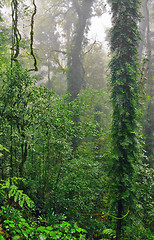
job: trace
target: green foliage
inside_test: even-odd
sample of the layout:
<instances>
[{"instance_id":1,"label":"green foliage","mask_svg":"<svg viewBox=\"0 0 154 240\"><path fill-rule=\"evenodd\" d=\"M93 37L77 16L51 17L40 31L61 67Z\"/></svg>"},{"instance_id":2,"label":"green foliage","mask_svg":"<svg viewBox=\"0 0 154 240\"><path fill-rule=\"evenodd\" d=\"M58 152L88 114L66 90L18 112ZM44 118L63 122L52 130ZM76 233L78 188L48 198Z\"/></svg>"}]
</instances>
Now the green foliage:
<instances>
[{"instance_id":1,"label":"green foliage","mask_svg":"<svg viewBox=\"0 0 154 240\"><path fill-rule=\"evenodd\" d=\"M12 196L14 200L14 202L17 202L21 208L22 208L25 203L29 208L34 208L34 203L27 195L23 193L23 190L19 190L18 187L12 184L11 185L9 181L5 182L4 182L0 184L1 191L3 192L3 190L7 191L8 193L8 198L10 199Z\"/></svg>"},{"instance_id":2,"label":"green foliage","mask_svg":"<svg viewBox=\"0 0 154 240\"><path fill-rule=\"evenodd\" d=\"M86 239L84 234L88 232L81 228L79 228L76 222L73 226L69 223L65 221L58 222L54 222L52 226L45 222L46 225L40 225L45 223L40 219L35 219L32 216L27 219L23 216L24 214L23 209L26 207L25 202L30 208L34 207L34 203L26 194L18 191L16 185L11 185L7 182L2 184L1 183L0 193L8 190L7 195L8 199L5 199L4 206L1 206L0 213L0 219L1 225L0 231L2 236L13 239L55 239ZM21 209L19 212L17 204L15 208L9 205L13 205L12 196L14 196L14 203L18 200L17 193L19 196L18 202ZM20 197L22 199L20 202Z\"/></svg>"},{"instance_id":3,"label":"green foliage","mask_svg":"<svg viewBox=\"0 0 154 240\"><path fill-rule=\"evenodd\" d=\"M117 226L116 239L127 238L124 232L121 234L122 223L128 227L131 222L131 218L136 200L134 196L135 176L136 170L139 162L142 157L141 148L141 139L139 125L139 83L138 78L139 78L137 49L139 37L138 22L140 18L140 14L139 10L140 6L140 1L124 0L126 1L111 1L111 6L113 14L112 18L113 24L111 31L111 44L112 58L110 63L111 75L111 99L113 108L112 123L112 155L110 167L110 176L111 184L109 189L112 198L111 202L117 209L115 209L117 213ZM130 213L126 218L122 219L122 216L130 206Z\"/></svg>"},{"instance_id":4,"label":"green foliage","mask_svg":"<svg viewBox=\"0 0 154 240\"><path fill-rule=\"evenodd\" d=\"M87 231L81 228L75 223L74 226L71 226L71 224L65 221L61 222L63 223L57 224L54 227L50 226L46 227L42 227L42 226L37 228L37 230L39 233L39 237L44 237L44 239L69 239L67 240L76 239L86 239L85 237L85 233L87 233Z\"/></svg>"},{"instance_id":5,"label":"green foliage","mask_svg":"<svg viewBox=\"0 0 154 240\"><path fill-rule=\"evenodd\" d=\"M0 240L4 240L6 239L2 236L0 236Z\"/></svg>"},{"instance_id":6,"label":"green foliage","mask_svg":"<svg viewBox=\"0 0 154 240\"><path fill-rule=\"evenodd\" d=\"M3 157L3 156L2 152L5 151L9 152L9 150L8 149L4 147L0 144L0 158Z\"/></svg>"},{"instance_id":7,"label":"green foliage","mask_svg":"<svg viewBox=\"0 0 154 240\"><path fill-rule=\"evenodd\" d=\"M113 52L113 57L110 64L111 72L111 79L112 93L111 97L113 106L113 121L112 134L114 145L115 159L119 158L122 162L121 163L127 165L127 171L131 172L133 161L135 161L135 156L138 157L135 153L138 149L136 136L137 134L137 126L136 128L138 101L138 77L137 50L137 41L139 38L137 27L138 13L139 5L139 1L134 1L132 5L132 1L122 1L118 2L113 0L112 6L114 26L111 32L111 49ZM114 167L118 167L117 162ZM134 34L132 34L132 29L134 30ZM125 168L123 164L121 169ZM130 27L125 27L128 25ZM131 34L128 33L131 31ZM114 169L117 171L117 168Z\"/></svg>"},{"instance_id":8,"label":"green foliage","mask_svg":"<svg viewBox=\"0 0 154 240\"><path fill-rule=\"evenodd\" d=\"M5 237L11 237L11 239L40 239L66 239L70 240L75 239L86 239L84 234L88 232L80 227L75 223L72 227L71 224L65 221L63 221L52 226L50 225L46 226L42 226L40 225L40 221L39 225L33 220L31 223L28 219L28 221L24 218L23 218L21 213L17 210L11 207L2 207L0 213L3 217L2 227L2 232Z\"/></svg>"},{"instance_id":9,"label":"green foliage","mask_svg":"<svg viewBox=\"0 0 154 240\"><path fill-rule=\"evenodd\" d=\"M154 170L147 165L145 164L140 164L136 175L136 193L137 199L136 212L137 220L137 224L140 224L140 228L142 229L142 235L140 236L144 236L147 234L148 237L149 235L149 240L154 230L154 218L153 205L154 203L153 198L154 200L153 191L154 186L153 183L153 178Z\"/></svg>"},{"instance_id":10,"label":"green foliage","mask_svg":"<svg viewBox=\"0 0 154 240\"><path fill-rule=\"evenodd\" d=\"M69 94L61 97L41 86L36 87L28 73L19 66L14 66L12 70L8 71L2 82L1 108L2 118L2 141L0 147L3 154L1 161L3 179L10 179L10 158L12 154L13 166L13 173L12 186L9 181L2 182L0 196L1 201L11 206L2 206L1 213L5 228L3 228L6 235L9 234L16 239L31 239L35 238L46 239L50 236L52 240L58 236L62 239L73 239L85 238L73 222L77 222L81 227L86 228L89 237L105 238L110 239L112 234L111 232L103 232L107 229L113 229L113 223L107 215L103 218L100 217L102 211L107 213L111 207L107 190L107 185L111 186L111 179L107 175L108 168L107 163L110 157L110 145L109 132L111 121L111 108L108 102L108 94L103 90L97 90L87 89L83 90L75 101L69 102ZM79 145L75 153L72 152L72 138L74 137L79 140ZM152 216L151 209L147 205L149 216L148 220L143 221L142 227L146 221L150 226ZM62 223L63 214L72 226L65 226ZM71 120L75 117L79 117L81 121L76 124ZM12 153L6 150L6 149L12 145ZM18 178L21 172L23 169L23 178ZM125 235L128 235L130 229L126 229ZM12 127L12 140L10 137L11 125ZM33 207L33 200L35 203L35 210L31 210ZM143 186L139 185L138 191L145 192L140 190ZM115 214L111 210L111 216ZM138 231L134 235L139 236ZM127 144L130 144L127 138ZM149 192L149 201L151 196ZM38 217L37 221L34 216ZM26 152L25 159L23 157Z\"/></svg>"},{"instance_id":11,"label":"green foliage","mask_svg":"<svg viewBox=\"0 0 154 240\"><path fill-rule=\"evenodd\" d=\"M138 164L138 160L142 158L140 151L141 145L140 129L138 121L141 115L139 108L139 91L137 55L137 41L139 37L136 24L139 18L138 8L140 1L121 1L114 0L112 4L113 18L113 27L111 31L111 41L112 59L110 64L111 72L111 99L113 106L113 114L109 102L109 93L101 88L107 85L101 79L105 80L105 73L103 69L105 62L101 46L95 45L84 56L85 78L89 87L99 85L99 90L87 89L81 91L76 100L70 102L70 95L59 96L53 92L35 82L28 71L23 69L19 64L9 69L7 63L11 60L6 58L9 47L8 40L9 30L5 28L3 24L0 28L0 67L2 71L0 86L0 113L1 117L0 170L1 183L0 188L0 201L1 205L0 214L0 239L115 239L115 226L117 218L117 201L121 199L123 204L122 221L122 239L153 239L153 209L152 180L153 170L146 165ZM40 65L45 73L48 68L48 83L52 80L52 85L48 84L50 90L54 86L61 95L66 90L66 60L68 56L65 50L64 41L58 41L67 37L67 49L71 50L70 42L77 19L74 15L75 11L69 1L54 1L38 2L42 7L41 12L42 17L38 20L37 42L41 59ZM19 45L22 49L19 58L24 66L28 60L26 52L28 41L22 39ZM23 17L25 25L31 10L22 0L19 4L20 13ZM72 144L72 138L78 142L77 150L73 153ZM42 13L52 2L52 8L44 14L49 17L45 19ZM59 37L62 32L56 33L59 27L64 29L65 36ZM75 70L83 71L81 63L78 70L75 63ZM109 135L112 121L112 141ZM66 18L60 19L64 15L70 19L69 26ZM96 7L101 3L97 0ZM41 78L45 80L47 76L45 75ZM59 53L53 49L60 49ZM74 123L73 119L80 120ZM83 1L78 1L80 5ZM77 76L78 72L73 76Z\"/></svg>"},{"instance_id":12,"label":"green foliage","mask_svg":"<svg viewBox=\"0 0 154 240\"><path fill-rule=\"evenodd\" d=\"M107 237L102 239L102 240L105 239L115 239L116 238L115 231L111 229L104 229L102 233L104 237L105 236Z\"/></svg>"},{"instance_id":13,"label":"green foliage","mask_svg":"<svg viewBox=\"0 0 154 240\"><path fill-rule=\"evenodd\" d=\"M30 196L32 200L36 203L36 212L41 215L45 215L50 223L53 224L53 212L58 215L64 214L70 222L78 221L81 226L86 226L89 231L93 228L96 232L101 230L101 225L97 231L98 222L93 219L89 221L90 215L96 211L101 212L101 203L104 193L101 188L105 182L106 160L109 152L108 135L108 130L110 123L110 107L107 102L108 96L103 90L85 90L81 94L75 101L69 102L69 94L61 97L41 86L36 87L33 82L28 73L19 66L13 66L12 71L8 71L2 83L1 107L2 119L2 140L5 146L12 146L12 152L7 152L3 155L2 162L3 178L6 179L10 177L10 159L12 153L13 176L20 177L14 185L10 186L9 193L11 200L21 207L31 206L29 200L26 195ZM72 151L72 138L74 137L79 140L79 146L75 154ZM71 120L76 117L80 117L81 121L76 124ZM12 127L12 138L10 138L10 133ZM105 102L104 107L100 102Z\"/></svg>"},{"instance_id":14,"label":"green foliage","mask_svg":"<svg viewBox=\"0 0 154 240\"><path fill-rule=\"evenodd\" d=\"M0 76L1 76L3 72L7 69L7 67L9 64L9 50L10 46L9 45L11 41L9 34L10 33L10 29L8 29L5 25L3 21L3 18L2 20L0 15Z\"/></svg>"}]
</instances>

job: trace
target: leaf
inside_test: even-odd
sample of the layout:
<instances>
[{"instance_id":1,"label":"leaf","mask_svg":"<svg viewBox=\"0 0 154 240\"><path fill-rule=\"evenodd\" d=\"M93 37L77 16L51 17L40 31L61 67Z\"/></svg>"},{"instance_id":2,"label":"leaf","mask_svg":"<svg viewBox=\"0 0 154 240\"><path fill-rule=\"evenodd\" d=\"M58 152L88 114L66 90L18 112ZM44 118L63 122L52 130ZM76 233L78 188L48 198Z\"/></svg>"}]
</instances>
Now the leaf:
<instances>
[{"instance_id":1,"label":"leaf","mask_svg":"<svg viewBox=\"0 0 154 240\"><path fill-rule=\"evenodd\" d=\"M24 218L21 218L22 223L23 222L27 222L26 221Z\"/></svg>"},{"instance_id":2,"label":"leaf","mask_svg":"<svg viewBox=\"0 0 154 240\"><path fill-rule=\"evenodd\" d=\"M21 208L23 207L25 200L23 194L22 197L20 199L19 204Z\"/></svg>"},{"instance_id":3,"label":"leaf","mask_svg":"<svg viewBox=\"0 0 154 240\"><path fill-rule=\"evenodd\" d=\"M9 152L9 150L8 149L4 147L0 144L0 151L6 150L5 151Z\"/></svg>"},{"instance_id":4,"label":"leaf","mask_svg":"<svg viewBox=\"0 0 154 240\"><path fill-rule=\"evenodd\" d=\"M11 223L11 224L8 225L13 228L15 227L15 225Z\"/></svg>"},{"instance_id":5,"label":"leaf","mask_svg":"<svg viewBox=\"0 0 154 240\"><path fill-rule=\"evenodd\" d=\"M16 203L19 196L19 192L18 190L15 194L14 199L14 200Z\"/></svg>"},{"instance_id":6,"label":"leaf","mask_svg":"<svg viewBox=\"0 0 154 240\"><path fill-rule=\"evenodd\" d=\"M81 232L86 232L84 233L88 232L86 230L79 227L78 226L76 222L74 225L76 231L80 233Z\"/></svg>"},{"instance_id":7,"label":"leaf","mask_svg":"<svg viewBox=\"0 0 154 240\"><path fill-rule=\"evenodd\" d=\"M9 224L14 223L14 222L10 220L6 220L3 222Z\"/></svg>"},{"instance_id":8,"label":"leaf","mask_svg":"<svg viewBox=\"0 0 154 240\"><path fill-rule=\"evenodd\" d=\"M57 235L58 237L60 232L58 231L59 232L52 231L50 233L50 237L52 237L52 239L57 239ZM61 234L62 236L62 233Z\"/></svg>"},{"instance_id":9,"label":"leaf","mask_svg":"<svg viewBox=\"0 0 154 240\"><path fill-rule=\"evenodd\" d=\"M23 196L21 191L19 191L19 206L22 199L22 195Z\"/></svg>"},{"instance_id":10,"label":"leaf","mask_svg":"<svg viewBox=\"0 0 154 240\"><path fill-rule=\"evenodd\" d=\"M71 224L65 221L63 221L61 225L61 227L63 227L67 226L71 227Z\"/></svg>"},{"instance_id":11,"label":"leaf","mask_svg":"<svg viewBox=\"0 0 154 240\"><path fill-rule=\"evenodd\" d=\"M16 236L12 237L12 240L16 240L21 239L21 236L19 235L14 235Z\"/></svg>"},{"instance_id":12,"label":"leaf","mask_svg":"<svg viewBox=\"0 0 154 240\"><path fill-rule=\"evenodd\" d=\"M109 235L114 234L114 231L111 229L104 229L102 233L102 234L106 234Z\"/></svg>"},{"instance_id":13,"label":"leaf","mask_svg":"<svg viewBox=\"0 0 154 240\"><path fill-rule=\"evenodd\" d=\"M23 194L24 196L25 201L29 208L33 208L34 206L34 202L27 196L29 195Z\"/></svg>"},{"instance_id":14,"label":"leaf","mask_svg":"<svg viewBox=\"0 0 154 240\"><path fill-rule=\"evenodd\" d=\"M28 228L30 228L29 224L26 222L24 222L21 224Z\"/></svg>"},{"instance_id":15,"label":"leaf","mask_svg":"<svg viewBox=\"0 0 154 240\"><path fill-rule=\"evenodd\" d=\"M45 228L50 231L53 230L53 227L49 226Z\"/></svg>"},{"instance_id":16,"label":"leaf","mask_svg":"<svg viewBox=\"0 0 154 240\"><path fill-rule=\"evenodd\" d=\"M39 236L39 240L46 240L47 238L44 234L40 234Z\"/></svg>"},{"instance_id":17,"label":"leaf","mask_svg":"<svg viewBox=\"0 0 154 240\"><path fill-rule=\"evenodd\" d=\"M0 236L0 240L4 240L6 239L2 236Z\"/></svg>"},{"instance_id":18,"label":"leaf","mask_svg":"<svg viewBox=\"0 0 154 240\"><path fill-rule=\"evenodd\" d=\"M37 231L45 232L44 231L46 228L43 226L41 226L37 228Z\"/></svg>"},{"instance_id":19,"label":"leaf","mask_svg":"<svg viewBox=\"0 0 154 240\"><path fill-rule=\"evenodd\" d=\"M11 187L11 188L9 192L9 198L15 195L17 189L16 189L14 185L12 186Z\"/></svg>"}]
</instances>

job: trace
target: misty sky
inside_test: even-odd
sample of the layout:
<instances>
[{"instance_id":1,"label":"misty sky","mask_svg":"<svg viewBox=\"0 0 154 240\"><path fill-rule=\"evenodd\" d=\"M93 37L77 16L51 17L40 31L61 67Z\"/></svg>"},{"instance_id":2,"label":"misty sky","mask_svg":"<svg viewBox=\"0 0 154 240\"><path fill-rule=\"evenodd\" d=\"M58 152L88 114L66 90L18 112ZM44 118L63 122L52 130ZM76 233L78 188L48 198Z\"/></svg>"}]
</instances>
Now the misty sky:
<instances>
[{"instance_id":1,"label":"misty sky","mask_svg":"<svg viewBox=\"0 0 154 240\"><path fill-rule=\"evenodd\" d=\"M89 38L93 40L91 41L95 41L95 40L100 42L106 45L104 46L107 47L107 42L105 42L106 35L105 32L107 30L111 27L111 15L109 13L105 13L100 17L95 17L92 19L92 23L89 34Z\"/></svg>"}]
</instances>

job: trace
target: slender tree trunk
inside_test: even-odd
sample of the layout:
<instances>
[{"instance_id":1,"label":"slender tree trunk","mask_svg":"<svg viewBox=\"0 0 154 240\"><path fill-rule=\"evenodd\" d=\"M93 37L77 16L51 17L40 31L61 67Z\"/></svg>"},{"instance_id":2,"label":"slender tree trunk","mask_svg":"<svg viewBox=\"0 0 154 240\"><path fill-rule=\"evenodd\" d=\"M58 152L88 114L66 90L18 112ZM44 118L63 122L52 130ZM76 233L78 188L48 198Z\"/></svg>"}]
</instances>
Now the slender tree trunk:
<instances>
[{"instance_id":1,"label":"slender tree trunk","mask_svg":"<svg viewBox=\"0 0 154 240\"><path fill-rule=\"evenodd\" d=\"M24 174L24 165L26 161L27 157L27 142L23 143L22 142L21 148L22 154L22 158L19 168L19 176L22 178Z\"/></svg>"},{"instance_id":2,"label":"slender tree trunk","mask_svg":"<svg viewBox=\"0 0 154 240\"><path fill-rule=\"evenodd\" d=\"M122 223L122 218L121 220L122 216L123 207L122 200L121 198L118 202L118 212L117 219L118 217L117 222L116 236L116 240L119 240L120 238Z\"/></svg>"},{"instance_id":3,"label":"slender tree trunk","mask_svg":"<svg viewBox=\"0 0 154 240\"><path fill-rule=\"evenodd\" d=\"M144 47L145 49L146 41L145 43L146 39L145 40L146 36L146 31L148 24L148 13L147 15L148 11L147 6L149 0L143 0L142 3L141 12L142 10L143 17L142 21L141 21L139 26L141 37L141 41L139 43L139 61L141 61L143 52Z\"/></svg>"},{"instance_id":4,"label":"slender tree trunk","mask_svg":"<svg viewBox=\"0 0 154 240\"><path fill-rule=\"evenodd\" d=\"M13 133L12 118L11 116L11 126L10 141L10 145L11 143L10 148L10 183L13 181L11 180L13 176L13 138L12 137Z\"/></svg>"}]
</instances>

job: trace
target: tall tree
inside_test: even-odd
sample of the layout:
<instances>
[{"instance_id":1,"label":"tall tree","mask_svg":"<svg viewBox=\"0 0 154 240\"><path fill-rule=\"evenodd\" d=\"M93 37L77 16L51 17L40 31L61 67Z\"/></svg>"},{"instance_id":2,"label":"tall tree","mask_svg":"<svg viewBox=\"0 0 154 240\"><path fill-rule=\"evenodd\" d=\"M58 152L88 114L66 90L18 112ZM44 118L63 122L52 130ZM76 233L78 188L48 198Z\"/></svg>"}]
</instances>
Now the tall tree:
<instances>
[{"instance_id":1,"label":"tall tree","mask_svg":"<svg viewBox=\"0 0 154 240\"><path fill-rule=\"evenodd\" d=\"M143 50L145 47L149 32L148 30L149 22L149 18L148 3L149 0L143 0L142 3L141 7L141 11L143 15L142 20L139 25L140 30L141 40L139 43L139 59L141 62L143 55Z\"/></svg>"},{"instance_id":2,"label":"tall tree","mask_svg":"<svg viewBox=\"0 0 154 240\"><path fill-rule=\"evenodd\" d=\"M111 43L112 59L110 63L111 75L111 81L112 93L111 95L113 108L112 133L113 148L112 155L111 171L110 172L113 183L111 183L111 193L117 208L117 217L116 240L124 239L124 235L121 238L122 222L125 223L127 218L122 217L126 214L128 218L130 216L127 214L131 208L134 201L133 196L133 189L135 168L139 155L139 150L137 132L137 120L138 98L139 95L138 90L138 62L137 51L139 37L138 24L140 16L139 10L140 4L139 0L115 0L111 2L112 14L112 20L113 26L111 30Z\"/></svg>"},{"instance_id":3,"label":"tall tree","mask_svg":"<svg viewBox=\"0 0 154 240\"><path fill-rule=\"evenodd\" d=\"M70 1L54 0L50 1L48 0L44 1L40 0L38 4L38 16L36 19L36 45L38 49L38 53L40 60L40 68L44 74L44 81L48 80L48 87L50 88L61 89L58 83L59 81L61 86L63 83L63 90L57 92L65 92L66 87L68 88L68 92L75 95L71 100L75 99L81 88L85 85L84 78L84 69L82 65L84 56L83 51L88 42L86 35L89 29L91 17L101 15L105 10L104 5L104 1L96 0L85 1L81 0L68 0ZM73 93L75 87L77 93Z\"/></svg>"},{"instance_id":4,"label":"tall tree","mask_svg":"<svg viewBox=\"0 0 154 240\"><path fill-rule=\"evenodd\" d=\"M67 89L68 87L68 92L71 94L70 101L72 101L76 99L81 89L85 87L84 74L84 70L83 68L81 56L84 37L84 35L87 25L87 20L90 18L92 9L92 5L94 1L95 0L84 0L80 1L76 0L72 0L72 4L74 7L76 11L77 17L78 15L77 25L75 29L74 38L73 36L72 42L70 46L70 51L68 54L68 62L67 67L68 65L67 78L68 84ZM78 141L76 137L78 135L74 134L77 135L72 139L72 143L74 152L76 151ZM75 124L75 126L79 119L77 115L73 120Z\"/></svg>"},{"instance_id":5,"label":"tall tree","mask_svg":"<svg viewBox=\"0 0 154 240\"><path fill-rule=\"evenodd\" d=\"M82 46L84 38L84 33L87 25L87 21L90 17L92 8L91 8L94 1L95 0L88 0L82 1L81 5L80 6L79 1L75 0L73 0L72 3L75 9L78 16L78 21L75 34L72 43L70 52L68 56L68 76L67 74L68 82L68 91L71 95L71 100L74 100L77 96L80 90L84 84L84 74L81 57Z\"/></svg>"}]
</instances>

